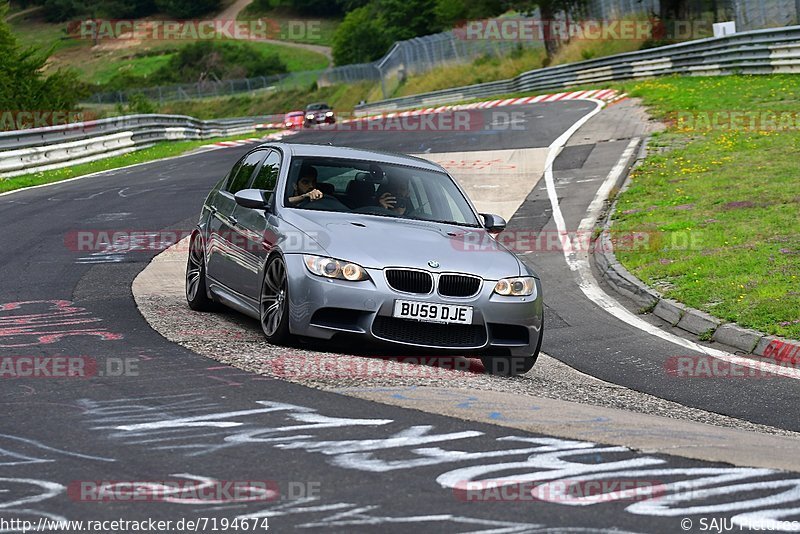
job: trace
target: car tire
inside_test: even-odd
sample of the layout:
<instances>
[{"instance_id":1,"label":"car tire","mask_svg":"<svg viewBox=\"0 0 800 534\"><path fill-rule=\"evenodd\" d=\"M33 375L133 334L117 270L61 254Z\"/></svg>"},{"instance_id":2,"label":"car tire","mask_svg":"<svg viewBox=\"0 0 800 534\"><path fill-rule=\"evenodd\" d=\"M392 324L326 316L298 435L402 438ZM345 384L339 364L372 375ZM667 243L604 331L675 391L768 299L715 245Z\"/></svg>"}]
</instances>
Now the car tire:
<instances>
[{"instance_id":1,"label":"car tire","mask_svg":"<svg viewBox=\"0 0 800 534\"><path fill-rule=\"evenodd\" d=\"M289 327L289 292L286 265L282 256L276 254L269 259L264 270L264 275L259 302L259 314L261 327L267 341L272 344L283 345L288 343L291 338Z\"/></svg>"},{"instance_id":2,"label":"car tire","mask_svg":"<svg viewBox=\"0 0 800 534\"><path fill-rule=\"evenodd\" d=\"M187 301L189 308L195 311L206 312L214 311L217 307L215 302L208 295L206 279L205 252L202 238L199 233L195 233L191 238L190 243L189 254L187 262L185 291Z\"/></svg>"},{"instance_id":3,"label":"car tire","mask_svg":"<svg viewBox=\"0 0 800 534\"><path fill-rule=\"evenodd\" d=\"M499 376L515 376L524 375L532 369L538 358L540 352L543 336L544 327L541 327L536 348L532 356L482 356L481 360L484 366L486 373Z\"/></svg>"}]
</instances>

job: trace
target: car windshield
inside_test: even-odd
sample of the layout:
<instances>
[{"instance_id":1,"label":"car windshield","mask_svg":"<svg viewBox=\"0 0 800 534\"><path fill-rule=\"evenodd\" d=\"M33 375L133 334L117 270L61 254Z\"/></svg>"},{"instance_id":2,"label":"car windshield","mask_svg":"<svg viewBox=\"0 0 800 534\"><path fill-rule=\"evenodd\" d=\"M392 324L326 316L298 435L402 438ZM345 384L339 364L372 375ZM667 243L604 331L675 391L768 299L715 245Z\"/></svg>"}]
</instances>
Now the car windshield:
<instances>
[{"instance_id":1,"label":"car windshield","mask_svg":"<svg viewBox=\"0 0 800 534\"><path fill-rule=\"evenodd\" d=\"M316 111L329 109L328 105L324 103L319 103L321 104L312 104L307 107L308 112L309 111Z\"/></svg>"},{"instance_id":2,"label":"car windshield","mask_svg":"<svg viewBox=\"0 0 800 534\"><path fill-rule=\"evenodd\" d=\"M417 220L421 220L479 228L479 223L467 200L449 175L442 172L392 164L334 158L294 157L291 163L284 200L286 206L300 209L354 213ZM313 198L316 194L309 193L315 189L322 194L321 198Z\"/></svg>"}]
</instances>

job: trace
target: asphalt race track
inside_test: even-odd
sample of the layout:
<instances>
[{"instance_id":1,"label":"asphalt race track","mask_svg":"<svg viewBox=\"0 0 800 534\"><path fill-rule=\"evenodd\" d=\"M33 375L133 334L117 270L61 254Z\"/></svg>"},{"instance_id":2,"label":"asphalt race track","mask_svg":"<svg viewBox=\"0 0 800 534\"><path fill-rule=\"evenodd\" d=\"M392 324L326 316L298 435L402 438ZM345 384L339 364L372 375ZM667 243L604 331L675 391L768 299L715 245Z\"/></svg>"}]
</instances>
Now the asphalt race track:
<instances>
[{"instance_id":1,"label":"asphalt race track","mask_svg":"<svg viewBox=\"0 0 800 534\"><path fill-rule=\"evenodd\" d=\"M274 532L318 528L339 532L638 532L698 531L699 516L736 519L738 525L757 520L792 518L800 504L800 482L790 473L717 464L582 441L566 440L387 405L321 391L219 365L164 339L142 318L131 295L131 283L158 251L94 255L78 249L73 237L81 230L162 231L190 232L206 193L249 147L205 152L0 197L0 247L0 354L5 362L27 357L67 357L94 370L88 378L3 378L0 382L3 406L0 434L0 518L39 522L41 518L80 520L171 520L173 531L213 531L207 519L204 528L175 527L179 519L267 518ZM664 373L664 359L686 351L619 321L584 298L561 254L527 254L543 278L548 315L543 351L588 374L683 404L789 430L800 430L795 410L800 394L796 381L780 378L742 382L674 380ZM592 103L574 101L517 107L524 130L445 132L303 132L293 140L424 153L546 147L595 107ZM568 228L576 228L600 184L629 142L619 141L565 150L554 171ZM176 481L193 488L217 488L226 481L248 482L253 499L162 496L140 500L119 489L126 482L147 482L153 487ZM604 478L649 483L654 498L591 499L562 493L569 480L587 484ZM509 231L552 229L551 206L540 183L510 222ZM478 492L468 481L490 489L494 478L530 484L548 481L536 502L507 493ZM0 532L22 532L20 528L0 523ZM691 479L678 490L671 484ZM492 124L489 110L482 123ZM604 121L606 110L592 121Z\"/></svg>"}]
</instances>

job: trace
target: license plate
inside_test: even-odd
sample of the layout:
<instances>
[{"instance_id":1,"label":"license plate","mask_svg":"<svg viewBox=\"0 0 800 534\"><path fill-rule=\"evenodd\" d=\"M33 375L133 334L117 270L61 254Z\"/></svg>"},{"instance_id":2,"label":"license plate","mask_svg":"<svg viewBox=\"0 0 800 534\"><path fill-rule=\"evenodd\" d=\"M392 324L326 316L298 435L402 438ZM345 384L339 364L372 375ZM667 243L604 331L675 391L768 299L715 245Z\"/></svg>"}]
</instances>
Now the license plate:
<instances>
[{"instance_id":1,"label":"license plate","mask_svg":"<svg viewBox=\"0 0 800 534\"><path fill-rule=\"evenodd\" d=\"M456 324L471 324L473 316L473 308L468 306L448 305L415 301L395 300L393 315L396 318L412 319L417 321Z\"/></svg>"}]
</instances>

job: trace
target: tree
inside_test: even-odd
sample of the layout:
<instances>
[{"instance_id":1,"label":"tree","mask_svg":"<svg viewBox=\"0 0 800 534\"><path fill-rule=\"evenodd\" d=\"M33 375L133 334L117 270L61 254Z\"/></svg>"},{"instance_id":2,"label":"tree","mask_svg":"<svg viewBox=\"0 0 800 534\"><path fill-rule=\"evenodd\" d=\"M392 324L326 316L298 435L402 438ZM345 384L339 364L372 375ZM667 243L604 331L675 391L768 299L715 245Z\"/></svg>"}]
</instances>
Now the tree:
<instances>
[{"instance_id":1,"label":"tree","mask_svg":"<svg viewBox=\"0 0 800 534\"><path fill-rule=\"evenodd\" d=\"M428 0L376 0L376 7L386 25L386 31L393 41L405 40L420 36L436 33L444 29L436 18L436 4Z\"/></svg>"},{"instance_id":2,"label":"tree","mask_svg":"<svg viewBox=\"0 0 800 534\"><path fill-rule=\"evenodd\" d=\"M347 14L344 20L337 29L333 39L333 57L335 64L341 65L374 61L384 55L394 40L388 34L384 21L378 13L374 6L370 4L353 10Z\"/></svg>"},{"instance_id":3,"label":"tree","mask_svg":"<svg viewBox=\"0 0 800 534\"><path fill-rule=\"evenodd\" d=\"M437 0L434 9L435 15L439 24L443 27L447 28L451 28L465 21L472 20L481 20L499 16L507 10L507 4L502 0L476 0L469 2L462 0Z\"/></svg>"},{"instance_id":4,"label":"tree","mask_svg":"<svg viewBox=\"0 0 800 534\"><path fill-rule=\"evenodd\" d=\"M0 109L23 111L55 111L74 110L78 101L85 93L85 87L79 82L77 72L60 70L48 75L43 74L43 70L48 60L50 52L29 48L21 48L5 19L8 8L8 3L0 6Z\"/></svg>"},{"instance_id":5,"label":"tree","mask_svg":"<svg viewBox=\"0 0 800 534\"><path fill-rule=\"evenodd\" d=\"M551 23L559 12L565 12L569 14L577 12L586 5L587 0L514 0L509 3L509 7L517 11L532 13L538 6L541 18L544 23L544 42L548 60L552 59L558 51L560 44L557 35L552 32L552 27Z\"/></svg>"},{"instance_id":6,"label":"tree","mask_svg":"<svg viewBox=\"0 0 800 534\"><path fill-rule=\"evenodd\" d=\"M285 73L288 69L276 54L263 54L255 47L247 43L204 41L198 41L182 48L170 58L169 62L154 73L153 79L159 83L169 83L200 82L208 80L217 80L266 76Z\"/></svg>"},{"instance_id":7,"label":"tree","mask_svg":"<svg viewBox=\"0 0 800 534\"><path fill-rule=\"evenodd\" d=\"M660 5L660 18L665 21L672 21L686 18L688 6L687 0L661 0Z\"/></svg>"},{"instance_id":8,"label":"tree","mask_svg":"<svg viewBox=\"0 0 800 534\"><path fill-rule=\"evenodd\" d=\"M34 3L42 5L44 17L48 22L61 22L82 17L130 18L136 18L150 15L156 11L156 0L35 0Z\"/></svg>"},{"instance_id":9,"label":"tree","mask_svg":"<svg viewBox=\"0 0 800 534\"><path fill-rule=\"evenodd\" d=\"M156 0L156 7L170 16L179 19L190 19L220 9L221 0Z\"/></svg>"}]
</instances>

